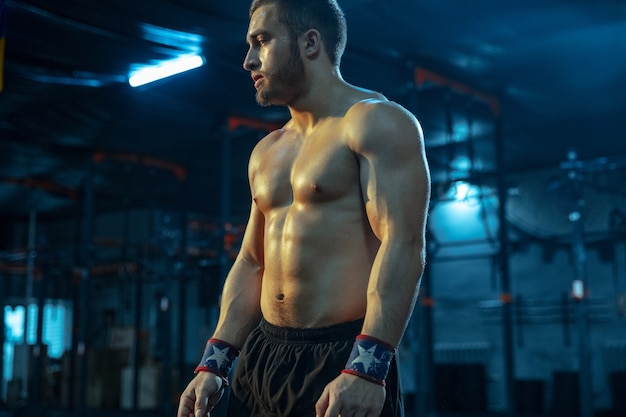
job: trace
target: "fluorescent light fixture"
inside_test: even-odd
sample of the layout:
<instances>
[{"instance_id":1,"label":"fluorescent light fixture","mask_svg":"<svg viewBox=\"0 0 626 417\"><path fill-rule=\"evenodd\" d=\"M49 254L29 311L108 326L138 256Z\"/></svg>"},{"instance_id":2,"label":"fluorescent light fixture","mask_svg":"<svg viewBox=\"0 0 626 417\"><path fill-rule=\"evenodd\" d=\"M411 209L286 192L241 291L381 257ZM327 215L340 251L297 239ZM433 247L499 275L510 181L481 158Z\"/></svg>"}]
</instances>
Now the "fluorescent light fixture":
<instances>
[{"instance_id":1,"label":"fluorescent light fixture","mask_svg":"<svg viewBox=\"0 0 626 417\"><path fill-rule=\"evenodd\" d=\"M204 64L204 57L197 55L186 55L173 60L163 62L153 66L149 66L130 73L128 81L132 87L136 87L165 78L171 76L197 68Z\"/></svg>"}]
</instances>

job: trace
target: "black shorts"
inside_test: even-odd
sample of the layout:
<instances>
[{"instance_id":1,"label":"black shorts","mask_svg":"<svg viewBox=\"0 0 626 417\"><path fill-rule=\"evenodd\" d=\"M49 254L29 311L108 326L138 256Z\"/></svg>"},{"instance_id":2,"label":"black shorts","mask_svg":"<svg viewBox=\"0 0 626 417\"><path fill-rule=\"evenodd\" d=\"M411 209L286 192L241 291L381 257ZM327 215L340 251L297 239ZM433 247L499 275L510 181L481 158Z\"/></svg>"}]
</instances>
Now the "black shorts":
<instances>
[{"instance_id":1,"label":"black shorts","mask_svg":"<svg viewBox=\"0 0 626 417\"><path fill-rule=\"evenodd\" d=\"M341 373L350 355L356 336L361 332L363 320L351 322L321 328L307 329L298 329L278 327L263 321L249 336L242 350L233 375L227 415L231 417L315 417L315 404L320 397L326 385ZM397 364L394 357L386 382L387 395L381 417L400 417L404 416Z\"/></svg>"}]
</instances>

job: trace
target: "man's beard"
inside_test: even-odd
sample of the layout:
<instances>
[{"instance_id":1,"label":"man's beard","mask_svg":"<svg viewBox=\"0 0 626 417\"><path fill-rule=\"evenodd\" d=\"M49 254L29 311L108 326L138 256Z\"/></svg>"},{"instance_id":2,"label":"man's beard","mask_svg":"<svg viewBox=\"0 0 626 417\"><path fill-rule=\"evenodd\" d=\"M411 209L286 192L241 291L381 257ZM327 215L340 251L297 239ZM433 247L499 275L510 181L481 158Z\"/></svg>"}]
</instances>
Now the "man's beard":
<instances>
[{"instance_id":1,"label":"man's beard","mask_svg":"<svg viewBox=\"0 0 626 417\"><path fill-rule=\"evenodd\" d=\"M287 63L270 73L266 74L266 81L270 86L258 90L256 96L257 103L262 106L268 106L274 104L283 105L287 105L303 95L306 90L304 79L304 64L299 54L298 46L297 42L293 42L291 46L290 55Z\"/></svg>"}]
</instances>

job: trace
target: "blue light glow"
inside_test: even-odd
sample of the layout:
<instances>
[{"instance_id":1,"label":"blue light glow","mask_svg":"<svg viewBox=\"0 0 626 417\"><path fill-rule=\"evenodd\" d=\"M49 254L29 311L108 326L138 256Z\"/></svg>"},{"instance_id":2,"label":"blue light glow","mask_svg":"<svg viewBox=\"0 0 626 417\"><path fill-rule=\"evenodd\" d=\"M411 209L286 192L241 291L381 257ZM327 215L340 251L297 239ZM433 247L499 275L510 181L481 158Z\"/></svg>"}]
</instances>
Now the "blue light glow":
<instances>
[{"instance_id":1,"label":"blue light glow","mask_svg":"<svg viewBox=\"0 0 626 417\"><path fill-rule=\"evenodd\" d=\"M499 220L497 216L498 198L493 189L487 186L479 186L463 181L456 181L450 188L443 199L436 204L431 213L429 219L430 228L439 243L447 243L477 240L485 241L487 246L491 245L487 241L495 236L498 226ZM481 248L486 249L478 244L474 249L467 248L468 251ZM457 246L454 251L460 251Z\"/></svg>"},{"instance_id":2,"label":"blue light glow","mask_svg":"<svg viewBox=\"0 0 626 417\"><path fill-rule=\"evenodd\" d=\"M133 87L137 87L149 83L187 71L197 68L203 65L205 61L203 57L198 55L186 55L170 61L166 61L153 66L149 66L132 72L129 76L128 82Z\"/></svg>"},{"instance_id":3,"label":"blue light glow","mask_svg":"<svg viewBox=\"0 0 626 417\"><path fill-rule=\"evenodd\" d=\"M480 189L476 186L464 181L458 181L453 183L448 192L448 197L456 201L468 203L468 205L472 205L477 204L480 196Z\"/></svg>"},{"instance_id":4,"label":"blue light glow","mask_svg":"<svg viewBox=\"0 0 626 417\"><path fill-rule=\"evenodd\" d=\"M201 35L179 31L172 29L145 23L141 23L140 27L142 34L142 38L156 44L166 45L176 49L185 51L190 54L198 54L201 50L201 45L204 40Z\"/></svg>"}]
</instances>

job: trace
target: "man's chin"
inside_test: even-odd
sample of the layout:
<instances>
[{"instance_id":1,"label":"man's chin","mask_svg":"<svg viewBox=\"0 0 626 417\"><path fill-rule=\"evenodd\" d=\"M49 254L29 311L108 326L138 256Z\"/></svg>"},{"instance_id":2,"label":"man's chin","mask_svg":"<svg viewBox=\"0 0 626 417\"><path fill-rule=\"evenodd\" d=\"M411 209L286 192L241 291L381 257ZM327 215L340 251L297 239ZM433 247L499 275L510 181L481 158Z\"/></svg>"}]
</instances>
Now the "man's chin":
<instances>
[{"instance_id":1,"label":"man's chin","mask_svg":"<svg viewBox=\"0 0 626 417\"><path fill-rule=\"evenodd\" d=\"M273 98L266 95L264 95L260 92L256 93L256 98L257 104L263 107L267 107L275 105L285 105L279 100L273 99Z\"/></svg>"},{"instance_id":2,"label":"man's chin","mask_svg":"<svg viewBox=\"0 0 626 417\"><path fill-rule=\"evenodd\" d=\"M256 92L256 98L257 104L263 107L266 107L270 105L271 104L269 101L267 96L262 93L260 90Z\"/></svg>"}]
</instances>

